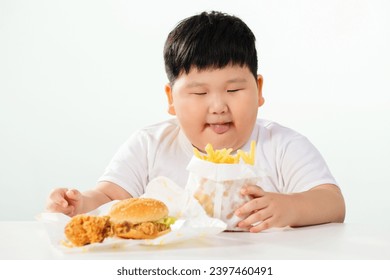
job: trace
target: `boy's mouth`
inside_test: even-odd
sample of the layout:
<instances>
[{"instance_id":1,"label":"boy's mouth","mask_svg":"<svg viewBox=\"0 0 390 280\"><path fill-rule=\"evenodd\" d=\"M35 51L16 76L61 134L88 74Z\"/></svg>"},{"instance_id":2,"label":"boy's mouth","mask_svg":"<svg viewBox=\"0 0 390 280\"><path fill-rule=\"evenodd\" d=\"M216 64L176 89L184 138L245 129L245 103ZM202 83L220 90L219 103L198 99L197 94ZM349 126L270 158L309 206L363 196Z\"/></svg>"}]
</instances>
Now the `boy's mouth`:
<instances>
[{"instance_id":1,"label":"boy's mouth","mask_svg":"<svg viewBox=\"0 0 390 280\"><path fill-rule=\"evenodd\" d=\"M215 133L220 134L226 133L229 130L232 123L231 122L228 122L224 123L210 123L208 124L209 126Z\"/></svg>"}]
</instances>

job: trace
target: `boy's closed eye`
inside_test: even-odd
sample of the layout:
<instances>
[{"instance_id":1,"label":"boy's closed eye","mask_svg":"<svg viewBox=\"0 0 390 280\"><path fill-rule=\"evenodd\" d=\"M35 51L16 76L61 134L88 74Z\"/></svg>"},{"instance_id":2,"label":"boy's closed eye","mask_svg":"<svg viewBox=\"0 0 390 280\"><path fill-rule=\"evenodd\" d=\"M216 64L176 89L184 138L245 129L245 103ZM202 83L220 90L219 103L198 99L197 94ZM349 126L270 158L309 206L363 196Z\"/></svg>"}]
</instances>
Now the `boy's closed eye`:
<instances>
[{"instance_id":1,"label":"boy's closed eye","mask_svg":"<svg viewBox=\"0 0 390 280\"><path fill-rule=\"evenodd\" d=\"M232 89L226 91L229 93L237 92L243 89L239 88L237 89Z\"/></svg>"},{"instance_id":2,"label":"boy's closed eye","mask_svg":"<svg viewBox=\"0 0 390 280\"><path fill-rule=\"evenodd\" d=\"M230 89L226 90L226 92L231 93L237 92L243 90L242 88L237 88L239 89ZM208 93L206 92L192 92L192 94L199 95L204 95Z\"/></svg>"}]
</instances>

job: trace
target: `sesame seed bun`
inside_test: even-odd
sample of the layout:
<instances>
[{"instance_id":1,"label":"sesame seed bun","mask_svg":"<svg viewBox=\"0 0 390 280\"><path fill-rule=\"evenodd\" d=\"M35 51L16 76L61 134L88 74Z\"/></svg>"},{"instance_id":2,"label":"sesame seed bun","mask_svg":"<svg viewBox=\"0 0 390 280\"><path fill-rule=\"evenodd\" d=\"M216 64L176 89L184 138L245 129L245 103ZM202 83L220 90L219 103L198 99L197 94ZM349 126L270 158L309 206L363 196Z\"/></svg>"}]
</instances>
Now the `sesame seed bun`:
<instances>
[{"instance_id":1,"label":"sesame seed bun","mask_svg":"<svg viewBox=\"0 0 390 280\"><path fill-rule=\"evenodd\" d=\"M168 215L168 209L166 205L161 201L149 198L129 198L121 201L113 205L110 211L109 215L111 221L116 223L127 222L135 224L146 222L151 222L156 221L165 217Z\"/></svg>"}]
</instances>

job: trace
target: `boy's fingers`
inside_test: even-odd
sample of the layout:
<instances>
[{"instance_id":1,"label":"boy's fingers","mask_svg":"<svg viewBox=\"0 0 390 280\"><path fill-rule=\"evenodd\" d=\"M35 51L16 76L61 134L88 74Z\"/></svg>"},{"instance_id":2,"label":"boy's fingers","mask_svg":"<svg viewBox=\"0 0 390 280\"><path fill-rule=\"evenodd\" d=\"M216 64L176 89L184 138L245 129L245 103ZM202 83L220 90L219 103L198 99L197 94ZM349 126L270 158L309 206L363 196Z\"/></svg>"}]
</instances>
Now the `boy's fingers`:
<instances>
[{"instance_id":1,"label":"boy's fingers","mask_svg":"<svg viewBox=\"0 0 390 280\"><path fill-rule=\"evenodd\" d=\"M62 213L69 216L73 216L75 211L75 208L74 203L81 199L81 193L77 190L74 189L70 190L67 188L57 188L52 191L49 196L47 204L46 210L50 212Z\"/></svg>"},{"instance_id":2,"label":"boy's fingers","mask_svg":"<svg viewBox=\"0 0 390 280\"><path fill-rule=\"evenodd\" d=\"M65 213L65 214L69 212L69 207L71 207L65 199L61 199L61 202L55 201L51 199L49 199L48 204L47 202L46 210L50 212L54 212ZM67 205L62 205L65 204Z\"/></svg>"},{"instance_id":3,"label":"boy's fingers","mask_svg":"<svg viewBox=\"0 0 390 280\"><path fill-rule=\"evenodd\" d=\"M74 210L74 206L72 206L62 207L61 205L57 204L50 204L46 209L50 212L58 213L62 213L66 215L70 215L73 214Z\"/></svg>"},{"instance_id":4,"label":"boy's fingers","mask_svg":"<svg viewBox=\"0 0 390 280\"><path fill-rule=\"evenodd\" d=\"M256 198L249 201L235 211L235 215L239 216L240 217L246 217L252 213L256 212L265 208L266 207L267 207L266 201L260 197L261 198Z\"/></svg>"},{"instance_id":5,"label":"boy's fingers","mask_svg":"<svg viewBox=\"0 0 390 280\"><path fill-rule=\"evenodd\" d=\"M264 220L266 221L261 222L257 225L256 225L251 228L250 227L250 232L255 233L257 233L267 229L271 228L272 226L269 220Z\"/></svg>"},{"instance_id":6,"label":"boy's fingers","mask_svg":"<svg viewBox=\"0 0 390 280\"><path fill-rule=\"evenodd\" d=\"M253 212L262 209L266 206L263 199L262 198L265 194L266 193L261 187L254 185L247 185L243 187L242 186L241 193L242 195L246 195L251 197L254 199L252 199L240 207L235 211L235 215L240 217L244 217L247 216Z\"/></svg>"},{"instance_id":7,"label":"boy's fingers","mask_svg":"<svg viewBox=\"0 0 390 280\"><path fill-rule=\"evenodd\" d=\"M74 189L70 189L72 190L67 190L65 194L68 199L76 201L80 199L81 195L81 194L78 190Z\"/></svg>"},{"instance_id":8,"label":"boy's fingers","mask_svg":"<svg viewBox=\"0 0 390 280\"><path fill-rule=\"evenodd\" d=\"M71 217L75 215L74 214L75 207L71 205L70 206L66 208L64 212L61 212Z\"/></svg>"},{"instance_id":9,"label":"boy's fingers","mask_svg":"<svg viewBox=\"0 0 390 280\"><path fill-rule=\"evenodd\" d=\"M242 186L241 192L243 195L247 195L255 197L260 197L264 195L265 193L265 192L261 187L254 185L247 185L243 187Z\"/></svg>"},{"instance_id":10,"label":"boy's fingers","mask_svg":"<svg viewBox=\"0 0 390 280\"><path fill-rule=\"evenodd\" d=\"M245 228L249 227L254 226L254 227L265 221L269 220L272 216L272 213L268 213L267 208L259 211L256 211L238 223L238 227L242 227Z\"/></svg>"},{"instance_id":11,"label":"boy's fingers","mask_svg":"<svg viewBox=\"0 0 390 280\"><path fill-rule=\"evenodd\" d=\"M56 188L49 196L49 200L52 202L48 204L56 204L63 207L67 207L68 205L68 203L64 196L68 190L67 188Z\"/></svg>"}]
</instances>

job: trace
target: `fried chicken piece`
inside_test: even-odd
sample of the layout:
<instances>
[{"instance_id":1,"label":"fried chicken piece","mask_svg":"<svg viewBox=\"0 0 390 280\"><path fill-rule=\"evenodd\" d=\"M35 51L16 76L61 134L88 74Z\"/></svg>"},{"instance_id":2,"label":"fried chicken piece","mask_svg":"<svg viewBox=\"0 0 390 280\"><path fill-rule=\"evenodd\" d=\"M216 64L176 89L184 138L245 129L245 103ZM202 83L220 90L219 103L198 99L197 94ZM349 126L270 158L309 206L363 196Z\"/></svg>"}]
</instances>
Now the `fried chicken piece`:
<instances>
[{"instance_id":1,"label":"fried chicken piece","mask_svg":"<svg viewBox=\"0 0 390 280\"><path fill-rule=\"evenodd\" d=\"M65 228L65 234L67 238L73 245L78 246L82 246L93 243L101 243L105 238L113 235L109 216L93 216L81 214L73 217L68 223Z\"/></svg>"}]
</instances>

